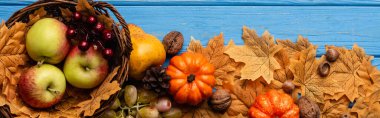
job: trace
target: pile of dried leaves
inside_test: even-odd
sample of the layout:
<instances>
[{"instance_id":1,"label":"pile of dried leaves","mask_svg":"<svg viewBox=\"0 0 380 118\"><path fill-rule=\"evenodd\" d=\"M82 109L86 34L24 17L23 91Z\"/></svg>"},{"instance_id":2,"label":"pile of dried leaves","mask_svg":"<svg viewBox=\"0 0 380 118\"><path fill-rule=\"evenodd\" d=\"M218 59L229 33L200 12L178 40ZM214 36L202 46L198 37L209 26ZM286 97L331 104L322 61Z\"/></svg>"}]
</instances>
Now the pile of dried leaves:
<instances>
[{"instance_id":1,"label":"pile of dried leaves","mask_svg":"<svg viewBox=\"0 0 380 118\"><path fill-rule=\"evenodd\" d=\"M117 67L111 72L100 86L91 90L81 90L67 85L66 93L63 100L53 108L46 110L33 109L23 103L17 92L17 84L21 73L26 69L32 65L28 62L28 57L25 48L25 36L28 28L42 18L54 16L48 14L43 7L33 12L35 13L29 15L29 19L28 23L17 22L9 29L3 22L0 26L0 92L0 106L8 106L12 114L18 117L40 117L42 118L69 117L92 116L96 110L100 108L102 100L108 100L110 96L114 94L121 89L117 81L112 81L112 79L116 74L119 68ZM84 13L88 13L95 15L94 7L93 9L86 0L78 0L78 4L76 7L77 11ZM70 20L72 13L69 9L60 8L63 18L55 18L61 20ZM104 15L97 15L98 19L101 21L107 22L106 27L110 28L113 22L112 20Z\"/></svg>"},{"instance_id":2,"label":"pile of dried leaves","mask_svg":"<svg viewBox=\"0 0 380 118\"><path fill-rule=\"evenodd\" d=\"M338 50L341 56L336 62L331 63L331 69L330 74L326 77L321 77L317 72L318 65L326 60L324 56L317 59L316 54L317 46L311 44L307 39L300 36L295 44L289 40L274 40L274 37L267 31L260 36L253 30L243 27L243 31L242 38L245 45L235 45L232 40L225 46L222 34L210 39L206 47L203 48L199 40L191 40L188 50L202 54L215 66L216 70L215 75L217 79L217 87L227 89L232 95L232 104L226 113L222 114L213 112L205 103L201 106L189 109L184 109L185 117L202 117L206 118L221 117L246 117L248 109L253 103L256 96L265 92L270 89L276 89L281 90L282 83L286 80L292 80L296 87L292 94L295 100L300 96L306 96L320 105L322 117L340 117L343 115L348 115L354 117L371 117L380 115L380 77L380 73L375 66L371 65L372 56L366 55L363 49L355 45L350 49L340 47L326 46L326 50L332 48ZM353 106L348 106L355 102Z\"/></svg>"}]
</instances>

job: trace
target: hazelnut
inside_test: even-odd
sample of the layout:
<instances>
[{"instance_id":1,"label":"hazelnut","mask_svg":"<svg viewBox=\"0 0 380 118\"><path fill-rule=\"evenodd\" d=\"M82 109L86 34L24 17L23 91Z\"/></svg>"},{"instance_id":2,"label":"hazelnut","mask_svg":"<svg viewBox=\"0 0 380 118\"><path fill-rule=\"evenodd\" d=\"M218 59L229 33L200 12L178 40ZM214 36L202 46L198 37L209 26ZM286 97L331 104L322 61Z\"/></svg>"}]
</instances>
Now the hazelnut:
<instances>
[{"instance_id":1,"label":"hazelnut","mask_svg":"<svg viewBox=\"0 0 380 118\"><path fill-rule=\"evenodd\" d=\"M334 62L338 59L340 54L339 53L337 50L333 49L328 49L326 52L325 57L326 55L326 60L328 60L330 62Z\"/></svg>"},{"instance_id":2,"label":"hazelnut","mask_svg":"<svg viewBox=\"0 0 380 118\"><path fill-rule=\"evenodd\" d=\"M325 61L321 63L318 67L319 74L321 77L325 77L329 74L330 68L330 64L326 61Z\"/></svg>"},{"instance_id":3,"label":"hazelnut","mask_svg":"<svg viewBox=\"0 0 380 118\"><path fill-rule=\"evenodd\" d=\"M174 55L178 53L182 48L184 41L184 39L182 33L181 33L177 31L173 31L169 33L164 37L162 44L163 43L165 49L167 54L170 55Z\"/></svg>"},{"instance_id":4,"label":"hazelnut","mask_svg":"<svg viewBox=\"0 0 380 118\"><path fill-rule=\"evenodd\" d=\"M231 94L226 91L222 89L219 89L215 91L211 97L209 101L209 105L214 111L219 112L225 112L230 106L232 102Z\"/></svg>"},{"instance_id":5,"label":"hazelnut","mask_svg":"<svg viewBox=\"0 0 380 118\"><path fill-rule=\"evenodd\" d=\"M300 118L319 118L320 116L320 109L319 107L315 102L304 96L300 98L297 102L298 105L300 110Z\"/></svg>"},{"instance_id":6,"label":"hazelnut","mask_svg":"<svg viewBox=\"0 0 380 118\"><path fill-rule=\"evenodd\" d=\"M295 85L293 84L291 80L287 80L283 83L282 87L283 91L289 94L291 94L294 89L295 89Z\"/></svg>"}]
</instances>

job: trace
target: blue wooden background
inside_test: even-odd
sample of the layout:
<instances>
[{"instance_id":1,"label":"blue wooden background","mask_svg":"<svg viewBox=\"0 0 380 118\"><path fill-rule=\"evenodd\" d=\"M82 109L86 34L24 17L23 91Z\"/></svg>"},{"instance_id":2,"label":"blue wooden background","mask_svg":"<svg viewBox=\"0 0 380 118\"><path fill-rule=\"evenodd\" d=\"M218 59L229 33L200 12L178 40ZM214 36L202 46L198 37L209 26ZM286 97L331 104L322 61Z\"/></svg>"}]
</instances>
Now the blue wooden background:
<instances>
[{"instance_id":1,"label":"blue wooden background","mask_svg":"<svg viewBox=\"0 0 380 118\"><path fill-rule=\"evenodd\" d=\"M318 55L324 54L324 45L328 44L331 45L343 46L350 48L355 42L366 50L367 54L375 56L374 65L380 66L380 0L370 0L366 1L358 0L281 0L274 1L270 0L127 0L101 0L111 2L124 17L127 22L136 24L142 27L145 31L154 35L161 39L167 33L173 30L181 31L185 38L185 46L182 51L186 49L191 36L201 40L202 44L206 45L208 40L223 31L227 43L228 39L234 39L237 44L243 44L241 37L241 30L243 25L256 29L260 34L265 30L269 30L276 38L283 39L290 39L295 41L298 35L302 35L308 38L314 44L318 45ZM7 20L13 12L24 7L32 3L36 0L0 0L0 19Z\"/></svg>"}]
</instances>

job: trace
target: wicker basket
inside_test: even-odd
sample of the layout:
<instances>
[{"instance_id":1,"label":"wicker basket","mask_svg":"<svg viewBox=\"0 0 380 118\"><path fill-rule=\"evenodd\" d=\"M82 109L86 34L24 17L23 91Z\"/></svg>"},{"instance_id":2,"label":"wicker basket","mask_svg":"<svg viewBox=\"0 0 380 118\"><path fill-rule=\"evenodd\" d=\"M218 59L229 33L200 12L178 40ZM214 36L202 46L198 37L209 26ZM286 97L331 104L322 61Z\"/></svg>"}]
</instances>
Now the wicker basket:
<instances>
[{"instance_id":1,"label":"wicker basket","mask_svg":"<svg viewBox=\"0 0 380 118\"><path fill-rule=\"evenodd\" d=\"M127 80L128 72L128 68L129 56L132 49L132 46L130 38L129 31L127 24L120 14L112 5L105 2L98 1L94 1L90 0L89 2L91 6L93 6L95 10L97 15L102 14L106 15L107 17L111 17L108 12L111 11L115 17L116 17L120 24L113 24L112 29L115 34L120 34L121 31L125 31L126 37L121 37L120 35L116 35L116 40L114 44L112 44L112 49L116 52L113 57L118 57L110 59L110 70L113 70L115 67L120 66L117 75L112 80L117 80L120 86ZM70 0L40 0L16 12L6 21L6 26L11 27L17 22L28 22L28 18L29 14L31 14L36 10L42 7L58 8L57 6L67 8L75 9L77 2ZM109 107L117 96L117 94L113 94L108 101L101 101L101 106L94 114L94 116L98 116ZM8 106L0 107L0 117L12 118L12 115ZM120 31L120 28L125 29ZM61 15L56 17L62 17Z\"/></svg>"}]
</instances>

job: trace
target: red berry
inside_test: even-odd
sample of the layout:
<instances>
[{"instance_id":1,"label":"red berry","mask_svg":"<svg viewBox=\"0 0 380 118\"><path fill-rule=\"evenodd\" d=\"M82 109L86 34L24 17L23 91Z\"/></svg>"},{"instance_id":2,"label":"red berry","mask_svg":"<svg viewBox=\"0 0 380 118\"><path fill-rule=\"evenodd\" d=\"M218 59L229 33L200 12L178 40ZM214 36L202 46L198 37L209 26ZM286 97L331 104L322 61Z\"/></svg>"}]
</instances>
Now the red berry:
<instances>
[{"instance_id":1,"label":"red berry","mask_svg":"<svg viewBox=\"0 0 380 118\"><path fill-rule=\"evenodd\" d=\"M113 56L113 52L112 49L107 48L103 50L103 55L107 57L112 57Z\"/></svg>"},{"instance_id":2,"label":"red berry","mask_svg":"<svg viewBox=\"0 0 380 118\"><path fill-rule=\"evenodd\" d=\"M97 21L95 17L93 16L89 16L87 20L88 23L91 24L95 24Z\"/></svg>"},{"instance_id":3,"label":"red berry","mask_svg":"<svg viewBox=\"0 0 380 118\"><path fill-rule=\"evenodd\" d=\"M95 26L95 30L99 32L103 31L104 27L104 25L102 23L98 22L97 22Z\"/></svg>"},{"instance_id":4,"label":"red berry","mask_svg":"<svg viewBox=\"0 0 380 118\"><path fill-rule=\"evenodd\" d=\"M83 40L84 41L79 42L78 47L81 51L87 51L90 47L90 45L87 41Z\"/></svg>"},{"instance_id":5,"label":"red berry","mask_svg":"<svg viewBox=\"0 0 380 118\"><path fill-rule=\"evenodd\" d=\"M103 35L103 39L106 41L108 41L112 39L113 37L111 31L112 30L103 30L102 35Z\"/></svg>"},{"instance_id":6,"label":"red berry","mask_svg":"<svg viewBox=\"0 0 380 118\"><path fill-rule=\"evenodd\" d=\"M75 36L77 32L76 31L76 30L72 28L68 28L66 32L66 35L69 37Z\"/></svg>"},{"instance_id":7,"label":"red berry","mask_svg":"<svg viewBox=\"0 0 380 118\"><path fill-rule=\"evenodd\" d=\"M74 15L74 20L81 20L82 17L80 13L79 12L75 12Z\"/></svg>"}]
</instances>

